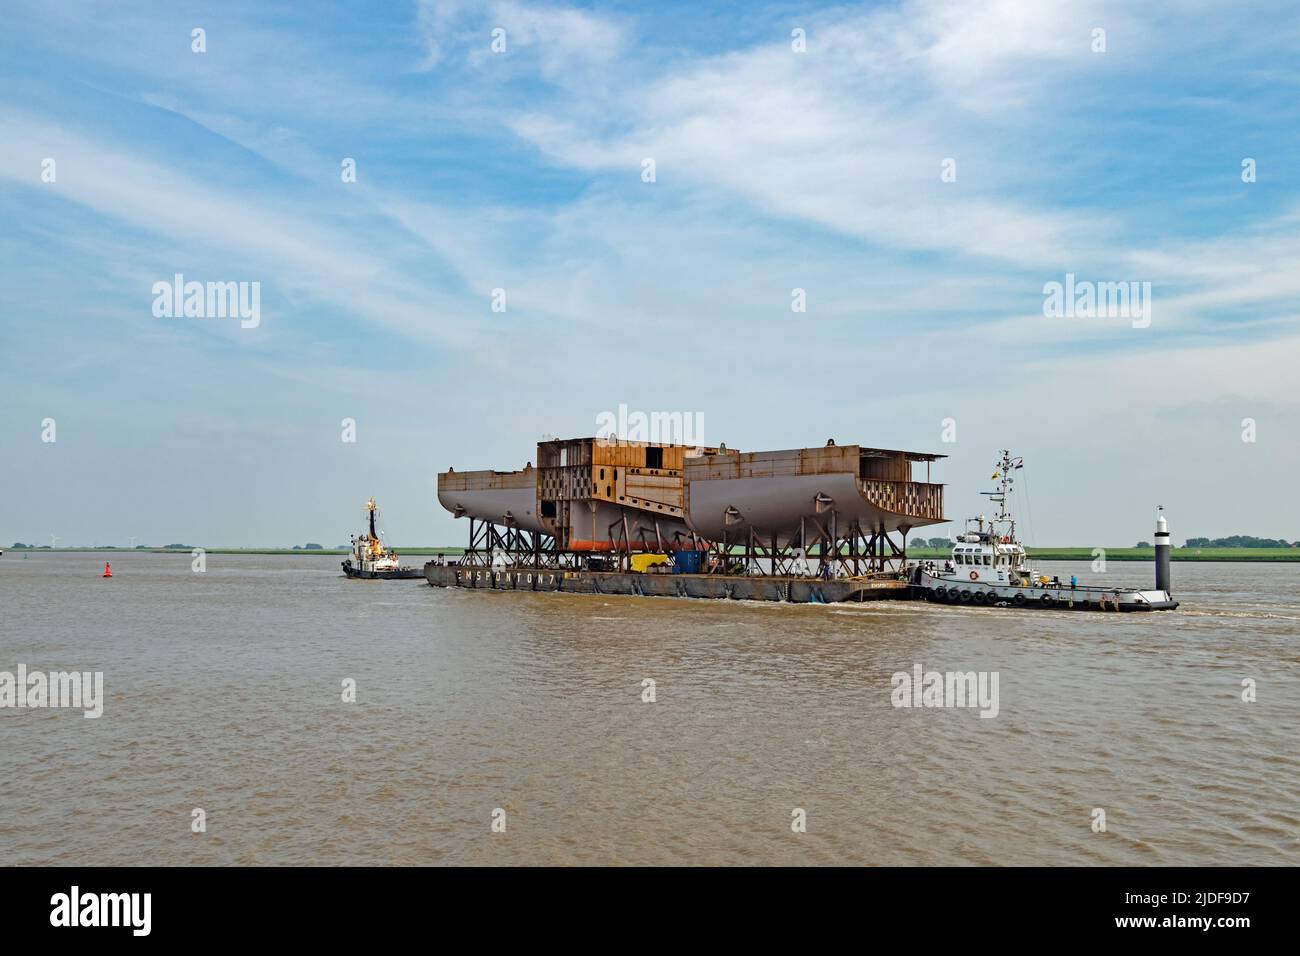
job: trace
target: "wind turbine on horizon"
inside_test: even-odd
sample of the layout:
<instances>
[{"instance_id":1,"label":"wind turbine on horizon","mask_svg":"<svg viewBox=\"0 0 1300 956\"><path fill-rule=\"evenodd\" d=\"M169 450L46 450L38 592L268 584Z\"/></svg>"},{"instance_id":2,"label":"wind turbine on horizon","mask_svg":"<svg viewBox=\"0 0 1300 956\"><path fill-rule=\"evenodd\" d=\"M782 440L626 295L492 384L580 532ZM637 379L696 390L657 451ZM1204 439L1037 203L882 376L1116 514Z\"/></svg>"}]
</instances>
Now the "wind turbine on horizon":
<instances>
[{"instance_id":1,"label":"wind turbine on horizon","mask_svg":"<svg viewBox=\"0 0 1300 956\"><path fill-rule=\"evenodd\" d=\"M129 544L130 548L134 549L135 545L135 541L138 540L138 536L128 536Z\"/></svg>"},{"instance_id":2,"label":"wind turbine on horizon","mask_svg":"<svg viewBox=\"0 0 1300 956\"><path fill-rule=\"evenodd\" d=\"M57 541L62 539L60 537L55 535L56 534L51 533L50 536L52 544L51 545L52 549L57 547Z\"/></svg>"}]
</instances>

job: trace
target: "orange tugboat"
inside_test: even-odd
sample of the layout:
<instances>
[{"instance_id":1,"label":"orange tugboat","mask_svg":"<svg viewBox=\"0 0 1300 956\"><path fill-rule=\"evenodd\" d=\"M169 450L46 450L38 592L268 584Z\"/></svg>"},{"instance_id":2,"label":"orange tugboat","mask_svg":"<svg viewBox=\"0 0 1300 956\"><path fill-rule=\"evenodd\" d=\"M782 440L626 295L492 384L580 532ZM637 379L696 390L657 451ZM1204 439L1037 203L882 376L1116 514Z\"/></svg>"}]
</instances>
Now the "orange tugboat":
<instances>
[{"instance_id":1,"label":"orange tugboat","mask_svg":"<svg viewBox=\"0 0 1300 956\"><path fill-rule=\"evenodd\" d=\"M375 499L371 497L367 503L368 517L368 530L361 535L352 537L352 555L341 563L344 574L352 578L379 579L415 579L424 577L423 569L400 566L396 552L387 548L383 543L381 534L375 525L379 512Z\"/></svg>"}]
</instances>

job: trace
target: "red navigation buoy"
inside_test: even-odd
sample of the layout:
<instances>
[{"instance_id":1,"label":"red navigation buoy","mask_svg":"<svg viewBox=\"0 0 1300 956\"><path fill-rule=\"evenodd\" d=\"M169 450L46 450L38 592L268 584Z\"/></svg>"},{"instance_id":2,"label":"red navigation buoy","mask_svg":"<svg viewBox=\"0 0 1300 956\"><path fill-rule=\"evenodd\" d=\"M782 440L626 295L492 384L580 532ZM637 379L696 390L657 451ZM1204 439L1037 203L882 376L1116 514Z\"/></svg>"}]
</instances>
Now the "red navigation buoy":
<instances>
[{"instance_id":1,"label":"red navigation buoy","mask_svg":"<svg viewBox=\"0 0 1300 956\"><path fill-rule=\"evenodd\" d=\"M102 577L105 578L112 578L113 574L111 570L111 565L107 562L106 562L104 571Z\"/></svg>"}]
</instances>

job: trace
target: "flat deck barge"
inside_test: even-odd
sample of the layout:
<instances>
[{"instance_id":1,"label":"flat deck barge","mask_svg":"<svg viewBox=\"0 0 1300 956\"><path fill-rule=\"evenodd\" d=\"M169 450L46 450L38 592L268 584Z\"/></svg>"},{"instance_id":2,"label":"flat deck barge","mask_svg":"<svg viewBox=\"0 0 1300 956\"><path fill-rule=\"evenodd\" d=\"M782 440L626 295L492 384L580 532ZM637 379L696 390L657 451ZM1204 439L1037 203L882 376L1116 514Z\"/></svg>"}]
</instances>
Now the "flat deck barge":
<instances>
[{"instance_id":1,"label":"flat deck barge","mask_svg":"<svg viewBox=\"0 0 1300 956\"><path fill-rule=\"evenodd\" d=\"M424 576L432 586L519 591L556 591L573 593L815 603L861 602L886 599L907 600L913 596L907 581L888 578L839 577L826 580L805 577L626 572L561 569L493 568L429 563L424 567Z\"/></svg>"}]
</instances>

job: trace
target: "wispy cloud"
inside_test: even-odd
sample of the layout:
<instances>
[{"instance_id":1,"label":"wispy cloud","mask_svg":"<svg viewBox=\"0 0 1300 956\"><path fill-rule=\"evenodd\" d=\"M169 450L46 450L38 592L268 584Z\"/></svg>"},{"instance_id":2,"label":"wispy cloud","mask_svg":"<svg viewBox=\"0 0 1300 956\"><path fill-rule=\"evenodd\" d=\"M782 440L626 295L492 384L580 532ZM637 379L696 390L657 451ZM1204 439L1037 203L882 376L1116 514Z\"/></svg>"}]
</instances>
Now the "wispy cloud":
<instances>
[{"instance_id":1,"label":"wispy cloud","mask_svg":"<svg viewBox=\"0 0 1300 956\"><path fill-rule=\"evenodd\" d=\"M484 68L492 59L513 70L532 68L548 82L571 85L588 76L588 66L610 63L624 47L625 30L612 19L576 7L561 5L531 5L509 0L496 0L486 3L468 3L463 0L420 0L417 6L417 24L426 45L426 55L419 67L428 71L454 56L463 62Z\"/></svg>"},{"instance_id":2,"label":"wispy cloud","mask_svg":"<svg viewBox=\"0 0 1300 956\"><path fill-rule=\"evenodd\" d=\"M282 208L263 195L248 196L196 180L149 159L136 156L115 144L90 139L0 106L0 136L8 145L0 160L0 177L39 189L43 157L56 159L57 181L49 188L58 199L84 205L123 225L184 243L190 248L220 254L246 277L281 287L283 294L304 294L309 300L332 302L365 319L412 336L463 345L473 342L473 334L457 321L449 299L393 272L387 262L322 217ZM143 308L149 301L146 284L137 293ZM185 258L178 257L175 268L182 271Z\"/></svg>"}]
</instances>

